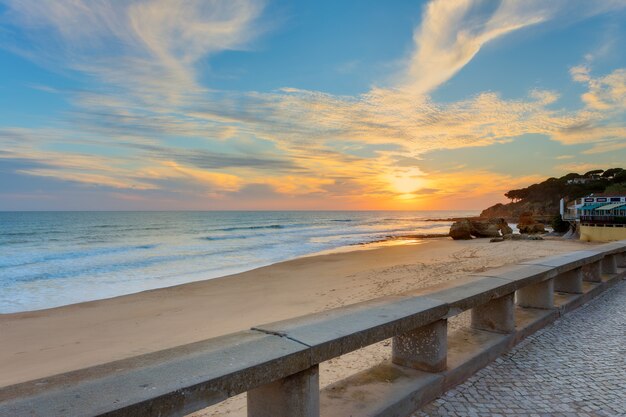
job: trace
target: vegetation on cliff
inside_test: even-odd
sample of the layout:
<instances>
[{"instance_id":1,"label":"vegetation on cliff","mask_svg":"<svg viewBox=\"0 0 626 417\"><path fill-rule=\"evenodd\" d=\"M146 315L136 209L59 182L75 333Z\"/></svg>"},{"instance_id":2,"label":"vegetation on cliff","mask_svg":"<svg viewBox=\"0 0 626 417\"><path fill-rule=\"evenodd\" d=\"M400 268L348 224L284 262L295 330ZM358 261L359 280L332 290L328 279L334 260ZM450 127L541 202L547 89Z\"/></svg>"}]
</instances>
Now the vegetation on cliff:
<instances>
[{"instance_id":1,"label":"vegetation on cliff","mask_svg":"<svg viewBox=\"0 0 626 417\"><path fill-rule=\"evenodd\" d=\"M486 209L481 213L480 217L502 217L515 222L522 213L530 213L537 218L550 221L559 213L559 202L562 197L568 201L589 195L603 193L622 194L626 193L626 168L613 168L605 170L594 170L583 174L571 173L559 178L550 178L542 182L525 188L507 191L504 195L512 201L507 204L497 204Z\"/></svg>"}]
</instances>

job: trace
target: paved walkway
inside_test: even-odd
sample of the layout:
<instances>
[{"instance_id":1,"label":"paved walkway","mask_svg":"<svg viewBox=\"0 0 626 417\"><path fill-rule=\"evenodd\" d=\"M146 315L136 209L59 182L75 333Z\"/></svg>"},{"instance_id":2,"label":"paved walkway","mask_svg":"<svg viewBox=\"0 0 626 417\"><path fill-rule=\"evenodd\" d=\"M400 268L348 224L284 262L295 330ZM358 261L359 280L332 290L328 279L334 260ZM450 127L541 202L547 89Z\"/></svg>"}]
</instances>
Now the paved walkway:
<instances>
[{"instance_id":1,"label":"paved walkway","mask_svg":"<svg viewBox=\"0 0 626 417\"><path fill-rule=\"evenodd\" d=\"M588 304L568 314L550 326L531 336L490 365L477 373L465 382L432 402L411 417L439 416L480 417L487 416L566 417L626 416L626 281L623 281Z\"/></svg>"}]
</instances>

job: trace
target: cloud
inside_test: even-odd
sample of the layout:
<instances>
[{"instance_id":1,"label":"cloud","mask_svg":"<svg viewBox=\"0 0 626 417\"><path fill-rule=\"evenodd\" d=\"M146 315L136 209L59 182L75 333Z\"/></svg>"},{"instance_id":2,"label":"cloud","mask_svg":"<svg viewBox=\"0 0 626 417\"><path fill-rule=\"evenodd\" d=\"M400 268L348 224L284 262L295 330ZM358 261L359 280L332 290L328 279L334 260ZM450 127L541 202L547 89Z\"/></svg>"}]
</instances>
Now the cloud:
<instances>
[{"instance_id":1,"label":"cloud","mask_svg":"<svg viewBox=\"0 0 626 417\"><path fill-rule=\"evenodd\" d=\"M539 7L533 10L519 7L514 1L502 1L492 14L477 15L473 13L481 2L469 0L435 0L427 4L423 15L422 24L414 33L414 41L416 49L410 60L406 76L407 80L403 87L419 95L428 93L449 79L465 66L479 51L484 44L519 29L542 22L547 18L543 9Z\"/></svg>"},{"instance_id":2,"label":"cloud","mask_svg":"<svg viewBox=\"0 0 626 417\"><path fill-rule=\"evenodd\" d=\"M96 2L85 0L64 1L60 0L6 0L6 20L19 30L12 31L12 37L3 42L5 47L43 64L80 72L94 78L100 84L97 94L113 96L119 107L146 104L159 108L165 104L182 104L187 97L205 90L196 80L195 66L200 59L225 50L241 48L258 33L253 24L262 11L262 3L254 0L181 0L125 1L105 0ZM89 95L77 95L78 104L88 104Z\"/></svg>"},{"instance_id":3,"label":"cloud","mask_svg":"<svg viewBox=\"0 0 626 417\"><path fill-rule=\"evenodd\" d=\"M559 130L553 132L553 138L567 144L574 144L587 143L594 144L592 148L583 153L587 154L602 153L622 149L619 142L626 140L626 125L624 125L624 118L626 114L626 69L622 68L617 69L606 75L597 77L592 75L591 64L588 59L584 65L575 66L570 69L570 74L573 80L586 85L587 89L581 96L581 100L586 106L576 114L576 118L571 120Z\"/></svg>"},{"instance_id":4,"label":"cloud","mask_svg":"<svg viewBox=\"0 0 626 417\"><path fill-rule=\"evenodd\" d=\"M572 172L583 173L587 172L591 170L600 169L605 169L606 166L598 163L576 162L560 165L556 168L559 168L563 172L567 172L571 173Z\"/></svg>"},{"instance_id":5,"label":"cloud","mask_svg":"<svg viewBox=\"0 0 626 417\"><path fill-rule=\"evenodd\" d=\"M605 153L618 151L626 149L626 142L622 141L609 141L605 142L598 143L593 145L593 147L581 153L588 155ZM626 130L624 133L624 138L626 138Z\"/></svg>"},{"instance_id":6,"label":"cloud","mask_svg":"<svg viewBox=\"0 0 626 417\"><path fill-rule=\"evenodd\" d=\"M573 80L577 82L586 82L590 81L590 77L589 73L590 71L589 66L585 65L581 65L570 68L570 74Z\"/></svg>"},{"instance_id":7,"label":"cloud","mask_svg":"<svg viewBox=\"0 0 626 417\"><path fill-rule=\"evenodd\" d=\"M451 78L473 59L478 52L488 43L522 29L549 21L560 20L562 24L570 23L596 15L624 8L626 4L623 0L523 0L502 0L498 2L492 2L477 0L433 0L424 7L422 23L415 31L413 37L415 48L410 58L401 88L410 91L416 95L424 95L434 90Z\"/></svg>"},{"instance_id":8,"label":"cloud","mask_svg":"<svg viewBox=\"0 0 626 417\"><path fill-rule=\"evenodd\" d=\"M626 110L626 69L617 69L610 74L599 78L593 78L589 77L586 81L589 86L589 91L582 95L582 99L591 109L607 111L605 110L622 111Z\"/></svg>"}]
</instances>

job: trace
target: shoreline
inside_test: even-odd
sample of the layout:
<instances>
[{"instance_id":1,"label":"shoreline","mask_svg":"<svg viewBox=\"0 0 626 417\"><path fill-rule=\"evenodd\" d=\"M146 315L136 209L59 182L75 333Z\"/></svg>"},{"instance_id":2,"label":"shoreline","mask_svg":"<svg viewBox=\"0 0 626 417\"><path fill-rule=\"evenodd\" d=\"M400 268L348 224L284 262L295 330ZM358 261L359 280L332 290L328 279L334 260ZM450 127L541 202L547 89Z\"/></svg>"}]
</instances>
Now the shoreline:
<instances>
[{"instance_id":1,"label":"shoreline","mask_svg":"<svg viewBox=\"0 0 626 417\"><path fill-rule=\"evenodd\" d=\"M392 295L461 277L469 273L530 259L587 248L590 244L574 241L549 240L543 241L510 241L494 244L485 239L458 241L447 239L427 239L415 244L390 245L369 250L353 250L342 253L323 254L289 260L238 274L111 298L37 311L0 315L0 332L3 336L0 352L0 387L155 351L247 329L257 325L329 309L387 295Z\"/></svg>"},{"instance_id":2,"label":"shoreline","mask_svg":"<svg viewBox=\"0 0 626 417\"><path fill-rule=\"evenodd\" d=\"M418 234L414 235L387 236L383 239L362 242L339 246L332 248L301 255L271 263L263 264L247 269L243 269L225 270L224 274L212 277L205 278L157 288L149 288L134 292L108 297L93 299L72 303L44 308L6 313L0 313L0 319L14 315L33 314L80 305L88 303L93 303L141 294L154 291L165 290L197 283L201 283L213 280L225 279L231 277L252 272L256 270L300 259L337 254L342 254L359 251L369 251L387 247L407 245L417 245L428 239L445 238L450 236L446 234Z\"/></svg>"},{"instance_id":3,"label":"shoreline","mask_svg":"<svg viewBox=\"0 0 626 417\"><path fill-rule=\"evenodd\" d=\"M188 281L153 288L149 287L135 291L127 292L123 292L118 294L106 295L100 298L92 298L81 301L71 302L64 304L56 305L28 310L13 311L7 312L0 312L0 317L7 315L25 313L31 313L69 306L79 304L98 301L142 293L148 291L170 288L182 285L209 280L218 279L251 271L279 263L301 258L315 256L324 254L343 253L359 250L370 250L382 247L405 244L411 244L423 239L442 238L449 237L449 234L418 234L396 235L389 235L383 238L369 241L365 241L343 245L290 257L272 262L265 263L261 262L255 265L250 265L223 269L215 275L211 274L206 274L198 279L195 279L190 276Z\"/></svg>"}]
</instances>

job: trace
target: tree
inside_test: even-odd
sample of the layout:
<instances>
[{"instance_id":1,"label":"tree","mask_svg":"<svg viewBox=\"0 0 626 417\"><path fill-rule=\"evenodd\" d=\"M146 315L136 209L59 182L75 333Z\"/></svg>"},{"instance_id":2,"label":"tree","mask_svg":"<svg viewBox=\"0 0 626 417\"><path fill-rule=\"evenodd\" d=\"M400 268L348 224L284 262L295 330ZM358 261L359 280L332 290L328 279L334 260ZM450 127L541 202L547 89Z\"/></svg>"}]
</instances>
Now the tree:
<instances>
[{"instance_id":1,"label":"tree","mask_svg":"<svg viewBox=\"0 0 626 417\"><path fill-rule=\"evenodd\" d=\"M623 170L619 172L613 177L613 182L616 183L622 183L626 182L626 170Z\"/></svg>"},{"instance_id":2,"label":"tree","mask_svg":"<svg viewBox=\"0 0 626 417\"><path fill-rule=\"evenodd\" d=\"M527 197L528 193L527 189L519 189L517 190L510 190L509 192L505 193L505 196L513 201L518 201L523 199Z\"/></svg>"},{"instance_id":3,"label":"tree","mask_svg":"<svg viewBox=\"0 0 626 417\"><path fill-rule=\"evenodd\" d=\"M617 174L625 170L622 168L613 168L606 170L602 175L603 178L610 178L615 177L616 173Z\"/></svg>"},{"instance_id":4,"label":"tree","mask_svg":"<svg viewBox=\"0 0 626 417\"><path fill-rule=\"evenodd\" d=\"M562 220L561 216L559 215L555 215L551 221L551 225L554 231L558 233L566 233L570 228L570 224L567 222Z\"/></svg>"},{"instance_id":5,"label":"tree","mask_svg":"<svg viewBox=\"0 0 626 417\"><path fill-rule=\"evenodd\" d=\"M620 184L613 184L607 187L604 191L605 194L626 194L626 183L622 183Z\"/></svg>"},{"instance_id":6,"label":"tree","mask_svg":"<svg viewBox=\"0 0 626 417\"><path fill-rule=\"evenodd\" d=\"M586 178L588 178L592 176L593 175L598 175L603 173L605 171L601 169L596 169L598 170L593 170L588 172L583 175Z\"/></svg>"},{"instance_id":7,"label":"tree","mask_svg":"<svg viewBox=\"0 0 626 417\"><path fill-rule=\"evenodd\" d=\"M583 176L577 173L570 173L560 178L562 180L566 181L582 177Z\"/></svg>"},{"instance_id":8,"label":"tree","mask_svg":"<svg viewBox=\"0 0 626 417\"><path fill-rule=\"evenodd\" d=\"M559 178L549 178L540 183L533 184L525 188L510 190L504 195L515 203L521 202L522 204L527 203L539 204L548 207L546 211L552 211L554 207L558 207L559 199L564 198L570 200L583 197L593 193L614 192L625 192L626 184L626 170L622 168L612 168L605 171L600 169L587 172L582 176L576 173L569 173ZM593 175L597 175L605 172L603 179L595 181L589 181L581 184L569 183L567 181L577 178L584 177L588 178ZM623 184L618 187L610 187L610 185Z\"/></svg>"}]
</instances>

